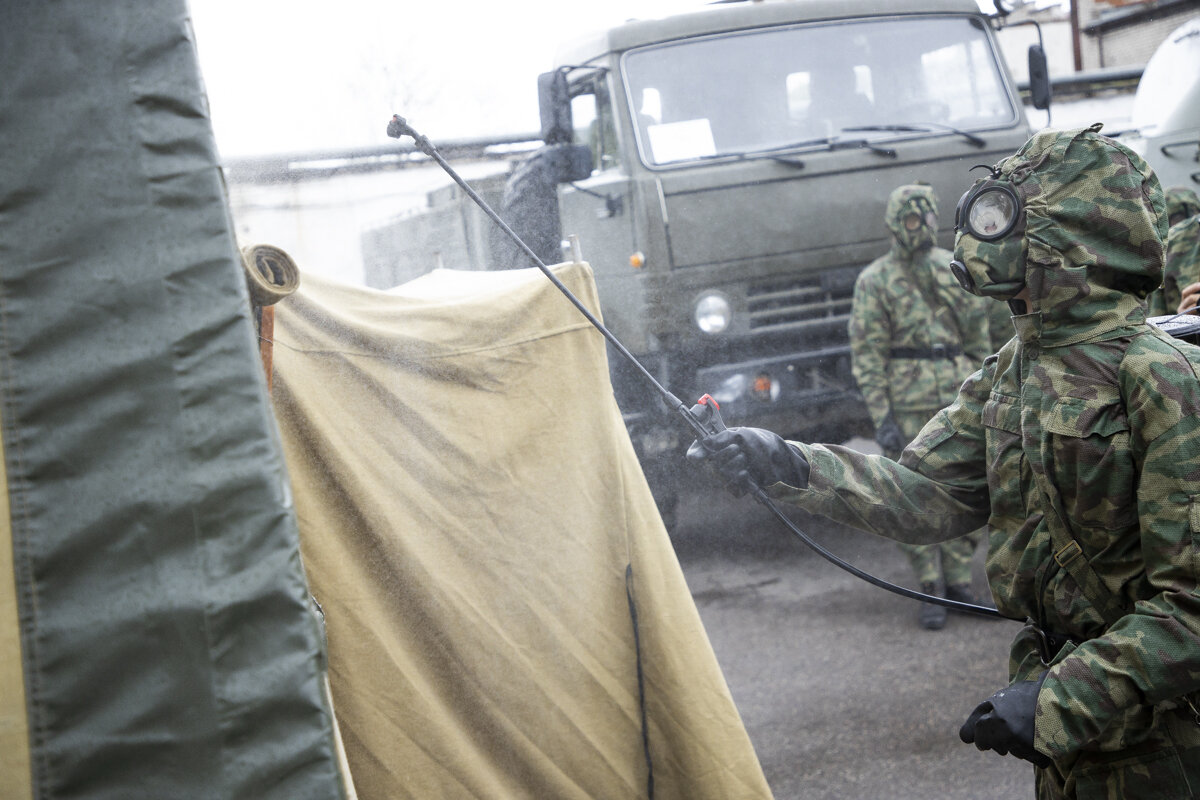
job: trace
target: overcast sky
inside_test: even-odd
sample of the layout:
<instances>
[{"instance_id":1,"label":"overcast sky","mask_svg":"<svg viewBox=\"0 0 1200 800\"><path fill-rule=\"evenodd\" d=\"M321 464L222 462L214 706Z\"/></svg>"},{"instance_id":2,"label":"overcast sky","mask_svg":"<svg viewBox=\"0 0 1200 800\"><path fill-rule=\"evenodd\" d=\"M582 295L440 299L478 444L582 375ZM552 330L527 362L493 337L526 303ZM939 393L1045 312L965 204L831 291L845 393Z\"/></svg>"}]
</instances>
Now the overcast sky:
<instances>
[{"instance_id":1,"label":"overcast sky","mask_svg":"<svg viewBox=\"0 0 1200 800\"><path fill-rule=\"evenodd\" d=\"M538 127L536 75L551 68L558 44L634 17L654 17L703 6L703 0L449 0L438 2L346 0L336 3L298 3L293 0L191 0L190 8L218 145L224 158L387 144L384 130L392 113L401 113L433 140L532 131Z\"/></svg>"},{"instance_id":2,"label":"overcast sky","mask_svg":"<svg viewBox=\"0 0 1200 800\"><path fill-rule=\"evenodd\" d=\"M536 75L552 68L559 44L634 18L649 18L701 8L708 0L387 0L341 0L337 3L302 3L291 0L190 0L190 9L219 148L224 157L290 153L387 144L384 130L392 112L406 116L418 130L435 140L534 131L538 126ZM977 0L982 9L993 11L992 0ZM1035 0L1040 7L1066 0Z\"/></svg>"}]
</instances>

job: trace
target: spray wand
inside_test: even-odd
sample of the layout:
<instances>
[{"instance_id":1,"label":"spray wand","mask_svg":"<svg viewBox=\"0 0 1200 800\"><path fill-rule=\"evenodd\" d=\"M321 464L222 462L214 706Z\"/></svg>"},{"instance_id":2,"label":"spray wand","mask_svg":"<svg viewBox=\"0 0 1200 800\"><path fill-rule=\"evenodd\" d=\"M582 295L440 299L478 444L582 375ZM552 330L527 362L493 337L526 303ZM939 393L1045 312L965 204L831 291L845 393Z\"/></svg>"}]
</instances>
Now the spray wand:
<instances>
[{"instance_id":1,"label":"spray wand","mask_svg":"<svg viewBox=\"0 0 1200 800\"><path fill-rule=\"evenodd\" d=\"M553 272L541 259L452 167L427 137L419 133L401 116L394 114L387 127L387 135L392 138L410 137L420 151L435 161L491 220L498 225L532 262L605 338L658 392L668 407L678 413L703 442L726 429L715 400L706 394L690 409L652 375L644 366ZM805 544L828 561L862 580L899 595L983 616L1005 618L997 609L929 595L894 584L857 568L829 551L813 540L787 517L761 487L752 486L752 495Z\"/></svg>"}]
</instances>

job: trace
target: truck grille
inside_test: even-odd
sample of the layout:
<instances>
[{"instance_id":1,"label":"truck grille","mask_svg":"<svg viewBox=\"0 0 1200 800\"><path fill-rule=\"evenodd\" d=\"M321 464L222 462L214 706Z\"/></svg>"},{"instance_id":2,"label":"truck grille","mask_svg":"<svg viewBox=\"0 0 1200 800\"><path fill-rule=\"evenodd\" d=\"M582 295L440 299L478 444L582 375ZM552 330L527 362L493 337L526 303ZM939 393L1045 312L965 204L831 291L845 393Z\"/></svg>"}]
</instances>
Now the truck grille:
<instances>
[{"instance_id":1,"label":"truck grille","mask_svg":"<svg viewBox=\"0 0 1200 800\"><path fill-rule=\"evenodd\" d=\"M846 339L846 327L853 297L853 280L830 280L821 276L778 279L753 285L747 288L747 300L750 330L757 332L829 330L840 327L841 339Z\"/></svg>"}]
</instances>

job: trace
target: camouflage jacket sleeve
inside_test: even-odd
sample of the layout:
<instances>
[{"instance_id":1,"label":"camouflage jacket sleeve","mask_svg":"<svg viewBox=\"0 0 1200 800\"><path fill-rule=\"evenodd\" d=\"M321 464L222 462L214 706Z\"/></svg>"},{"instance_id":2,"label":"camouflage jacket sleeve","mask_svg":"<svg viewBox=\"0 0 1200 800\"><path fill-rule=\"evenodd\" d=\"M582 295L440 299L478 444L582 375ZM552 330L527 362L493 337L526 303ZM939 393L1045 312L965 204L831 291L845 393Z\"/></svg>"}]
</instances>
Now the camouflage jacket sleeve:
<instances>
[{"instance_id":1,"label":"camouflage jacket sleeve","mask_svg":"<svg viewBox=\"0 0 1200 800\"><path fill-rule=\"evenodd\" d=\"M879 284L878 261L861 272L855 284L850 320L848 326L852 357L852 370L874 426L878 429L891 411L887 371L890 350L892 343L890 311L883 299Z\"/></svg>"},{"instance_id":2,"label":"camouflage jacket sleeve","mask_svg":"<svg viewBox=\"0 0 1200 800\"><path fill-rule=\"evenodd\" d=\"M1186 352L1129 353L1121 372L1134 460L1141 465L1136 481L1137 541L1120 545L1133 557L1143 559L1145 574L1119 588L1129 611L1098 637L1085 642L1051 668L1039 697L1035 747L1055 758L1074 752L1110 731L1125 716L1157 704L1200 689L1200 498L1195 472L1200 461L1200 374ZM1128 377L1130 362L1140 362L1137 381Z\"/></svg>"},{"instance_id":3,"label":"camouflage jacket sleeve","mask_svg":"<svg viewBox=\"0 0 1200 800\"><path fill-rule=\"evenodd\" d=\"M980 528L987 520L989 512L984 434L980 416L991 385L988 365L967 379L953 404L936 415L905 450L899 462L838 446L795 444L810 462L809 486L803 490L777 483L769 491L773 496L843 524L901 542L921 545L951 539Z\"/></svg>"}]
</instances>

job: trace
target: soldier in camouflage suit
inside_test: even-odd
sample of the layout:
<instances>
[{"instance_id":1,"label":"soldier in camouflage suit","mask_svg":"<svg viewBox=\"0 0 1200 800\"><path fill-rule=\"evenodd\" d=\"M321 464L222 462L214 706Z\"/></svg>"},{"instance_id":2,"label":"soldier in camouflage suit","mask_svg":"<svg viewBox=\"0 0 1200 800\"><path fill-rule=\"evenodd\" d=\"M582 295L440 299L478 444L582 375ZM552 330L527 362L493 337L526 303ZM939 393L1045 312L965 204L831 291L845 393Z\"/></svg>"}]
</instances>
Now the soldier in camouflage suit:
<instances>
[{"instance_id":1,"label":"soldier in camouflage suit","mask_svg":"<svg viewBox=\"0 0 1200 800\"><path fill-rule=\"evenodd\" d=\"M1161 282L1166 217L1161 186L1143 159L1092 129L1040 132L963 197L953 269L973 292L1014 302L1024 313L1013 317L1018 335L964 384L955 402L938 413L896 462L831 446L788 443L761 429L735 427L691 448L689 458L708 461L741 486L752 479L776 497L874 533L918 543L951 539L988 521L990 528L987 570L993 596L1005 617L1031 620L1010 646L1010 685L976 707L960 731L963 741L1034 762L1038 798L1161 800L1200 796L1200 716L1194 695L1200 684L1200 349L1177 341L1145 323L1145 296ZM999 197L1006 192L1018 211L1011 226Z\"/></svg>"},{"instance_id":2,"label":"soldier in camouflage suit","mask_svg":"<svg viewBox=\"0 0 1200 800\"><path fill-rule=\"evenodd\" d=\"M891 250L862 270L856 282L849 328L853 372L876 430L876 439L887 458L898 459L903 448L940 409L951 403L964 379L992 352L986 301L963 294L949 271L951 252L935 246L938 207L932 187L926 185L903 185L892 192L883 218L891 236ZM971 557L982 538L982 530L954 540L931 545L901 544L924 594L941 594L962 602L977 603L970 591ZM919 624L926 629L941 629L946 622L946 608L924 602L920 607Z\"/></svg>"},{"instance_id":3,"label":"soldier in camouflage suit","mask_svg":"<svg viewBox=\"0 0 1200 800\"><path fill-rule=\"evenodd\" d=\"M1149 315L1154 316L1178 313L1183 308L1182 297L1184 288L1200 280L1200 199L1193 190L1184 187L1173 187L1166 191L1166 206L1170 228L1168 234L1163 283L1148 299Z\"/></svg>"}]
</instances>

